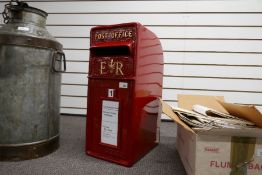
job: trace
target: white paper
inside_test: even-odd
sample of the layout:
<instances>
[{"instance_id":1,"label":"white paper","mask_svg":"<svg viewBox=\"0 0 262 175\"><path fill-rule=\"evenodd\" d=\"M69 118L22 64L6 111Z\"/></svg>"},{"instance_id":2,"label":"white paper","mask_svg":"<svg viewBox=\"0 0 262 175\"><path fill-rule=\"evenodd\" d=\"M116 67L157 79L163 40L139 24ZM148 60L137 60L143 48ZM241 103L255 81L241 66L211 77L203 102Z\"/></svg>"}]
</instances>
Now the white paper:
<instances>
[{"instance_id":1,"label":"white paper","mask_svg":"<svg viewBox=\"0 0 262 175\"><path fill-rule=\"evenodd\" d=\"M194 111L203 115L207 115L206 112L211 109L204 106L200 105L195 104L197 105L193 105L192 109L193 107L193 111Z\"/></svg>"},{"instance_id":2,"label":"white paper","mask_svg":"<svg viewBox=\"0 0 262 175\"><path fill-rule=\"evenodd\" d=\"M101 142L103 143L112 145L117 146L118 136L118 118L119 106L119 102L113 101L103 100L102 103L102 116L101 135Z\"/></svg>"},{"instance_id":3,"label":"white paper","mask_svg":"<svg viewBox=\"0 0 262 175\"><path fill-rule=\"evenodd\" d=\"M257 155L258 157L262 156L262 149L257 149Z\"/></svg>"}]
</instances>

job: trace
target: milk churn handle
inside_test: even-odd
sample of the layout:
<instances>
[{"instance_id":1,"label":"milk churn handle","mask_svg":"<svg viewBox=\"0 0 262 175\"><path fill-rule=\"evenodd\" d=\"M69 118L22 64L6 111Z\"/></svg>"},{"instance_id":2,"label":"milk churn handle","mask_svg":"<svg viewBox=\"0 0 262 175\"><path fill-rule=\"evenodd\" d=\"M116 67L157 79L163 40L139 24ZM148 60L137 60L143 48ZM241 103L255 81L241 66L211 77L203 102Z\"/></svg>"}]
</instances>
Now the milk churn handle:
<instances>
[{"instance_id":1,"label":"milk churn handle","mask_svg":"<svg viewBox=\"0 0 262 175\"><path fill-rule=\"evenodd\" d=\"M53 53L52 64L52 71L54 72L61 73L66 72L66 60L64 52L60 51L55 51L54 55ZM57 70L55 66L55 63L58 62L58 61L63 63L63 70ZM61 55L61 58L57 59L57 55Z\"/></svg>"},{"instance_id":2,"label":"milk churn handle","mask_svg":"<svg viewBox=\"0 0 262 175\"><path fill-rule=\"evenodd\" d=\"M19 2L19 0L12 0L7 4L5 4L5 8L3 12L2 13L3 19L4 17L4 22L5 24L9 23L9 22L11 18L9 15L9 12L11 7L15 5L13 5L14 2L17 3L18 6L23 7L28 7L28 4L24 2Z\"/></svg>"}]
</instances>

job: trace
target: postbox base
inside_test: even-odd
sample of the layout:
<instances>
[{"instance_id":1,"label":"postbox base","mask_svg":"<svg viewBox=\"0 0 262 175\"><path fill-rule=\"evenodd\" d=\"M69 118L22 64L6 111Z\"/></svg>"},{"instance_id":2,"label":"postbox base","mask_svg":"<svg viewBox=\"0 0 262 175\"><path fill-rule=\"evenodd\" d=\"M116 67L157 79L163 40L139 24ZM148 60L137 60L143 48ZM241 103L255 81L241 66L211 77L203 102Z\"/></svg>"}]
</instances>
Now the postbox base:
<instances>
[{"instance_id":1,"label":"postbox base","mask_svg":"<svg viewBox=\"0 0 262 175\"><path fill-rule=\"evenodd\" d=\"M127 158L126 160L124 159L117 158L113 156L110 156L106 154L96 152L88 150L87 152L86 150L86 154L93 157L97 158L114 163L124 166L128 167L132 167L136 162L142 158L151 151L159 144L157 143L155 143L152 147L147 150L147 151L140 154L136 157L133 159L129 159Z\"/></svg>"},{"instance_id":2,"label":"postbox base","mask_svg":"<svg viewBox=\"0 0 262 175\"><path fill-rule=\"evenodd\" d=\"M44 142L34 144L18 146L0 146L0 161L16 161L33 159L37 158L42 157L49 154L53 152L59 148L59 136L56 137Z\"/></svg>"},{"instance_id":3,"label":"postbox base","mask_svg":"<svg viewBox=\"0 0 262 175\"><path fill-rule=\"evenodd\" d=\"M121 165L128 167L131 167L133 164L133 162L122 160L124 159L118 159L110 158L105 155L95 152L89 151L87 151L86 154L93 157L101 159L107 161Z\"/></svg>"}]
</instances>

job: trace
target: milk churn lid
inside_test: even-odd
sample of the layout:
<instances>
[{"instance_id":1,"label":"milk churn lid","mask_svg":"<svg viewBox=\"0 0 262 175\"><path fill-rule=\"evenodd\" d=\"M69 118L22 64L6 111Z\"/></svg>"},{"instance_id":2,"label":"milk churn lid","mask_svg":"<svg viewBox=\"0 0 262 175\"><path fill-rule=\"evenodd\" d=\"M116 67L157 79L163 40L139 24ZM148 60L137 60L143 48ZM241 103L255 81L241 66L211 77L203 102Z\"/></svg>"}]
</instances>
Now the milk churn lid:
<instances>
[{"instance_id":1,"label":"milk churn lid","mask_svg":"<svg viewBox=\"0 0 262 175\"><path fill-rule=\"evenodd\" d=\"M20 34L16 32L1 32L1 29L0 31L0 45L3 44L14 45L25 46L29 46L41 48L55 49L56 50L62 52L63 47L59 42L52 38L50 38L38 37L37 35L33 35L33 36L29 35L25 32L21 34L20 32ZM5 5L5 9L3 13L2 14L4 19L4 23L7 24L11 21L11 22L17 18L18 22L22 16L22 12L27 12L37 14L38 17L42 18L46 18L48 14L45 12L39 9L32 7L30 7L27 3L23 2L21 2L18 0L12 0L7 4ZM9 26L10 28L14 27L18 27L15 25L13 26ZM35 15L31 18L37 19ZM15 38L14 40L14 36L15 34ZM20 21L24 22L23 20Z\"/></svg>"},{"instance_id":2,"label":"milk churn lid","mask_svg":"<svg viewBox=\"0 0 262 175\"><path fill-rule=\"evenodd\" d=\"M48 15L45 11L29 6L27 3L23 2L21 2L17 1L17 5L10 5L10 7L9 7L11 11L24 11L28 12L35 13L42 16L46 18Z\"/></svg>"},{"instance_id":3,"label":"milk churn lid","mask_svg":"<svg viewBox=\"0 0 262 175\"><path fill-rule=\"evenodd\" d=\"M10 12L12 13L17 12L21 12L23 11L37 14L45 18L49 15L44 11L30 6L26 3L25 2L21 2L18 0L12 0L7 4L5 5L5 9L3 13L2 14L4 19L4 23L6 23L7 24L11 18L10 14L8 13ZM17 5L14 5L14 3L15 1Z\"/></svg>"}]
</instances>

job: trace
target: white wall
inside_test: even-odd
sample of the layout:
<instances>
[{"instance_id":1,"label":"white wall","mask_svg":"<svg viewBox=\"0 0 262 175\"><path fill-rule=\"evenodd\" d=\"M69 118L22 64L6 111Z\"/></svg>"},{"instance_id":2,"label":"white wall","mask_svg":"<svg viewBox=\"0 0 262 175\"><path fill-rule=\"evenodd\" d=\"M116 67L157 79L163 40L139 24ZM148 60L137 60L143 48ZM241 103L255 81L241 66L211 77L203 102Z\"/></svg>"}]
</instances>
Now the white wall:
<instances>
[{"instance_id":1,"label":"white wall","mask_svg":"<svg viewBox=\"0 0 262 175\"><path fill-rule=\"evenodd\" d=\"M90 28L97 25L121 23L137 21L143 24L156 33L161 40L164 51L164 62L165 60L163 99L171 104L176 105L177 101L177 94L191 94L220 95L225 96L226 101L242 104L255 104L262 112L262 14L262 1L256 1L52 1L28 1L30 5L39 8L48 12L47 28L64 46L68 62L68 71L63 76L62 82L61 113L86 114L87 82L87 78L89 54L89 34ZM3 8L4 2L0 2L0 12Z\"/></svg>"}]
</instances>

